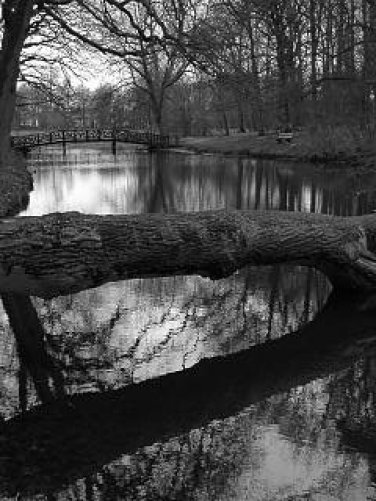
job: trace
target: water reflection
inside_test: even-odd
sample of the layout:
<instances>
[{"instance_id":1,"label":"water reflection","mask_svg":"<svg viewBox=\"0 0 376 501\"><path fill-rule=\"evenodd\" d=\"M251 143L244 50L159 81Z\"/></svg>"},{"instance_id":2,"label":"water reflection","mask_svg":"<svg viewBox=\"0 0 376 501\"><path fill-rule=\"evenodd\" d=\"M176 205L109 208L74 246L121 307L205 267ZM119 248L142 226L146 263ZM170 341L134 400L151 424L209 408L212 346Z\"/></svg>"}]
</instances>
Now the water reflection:
<instances>
[{"instance_id":1,"label":"water reflection","mask_svg":"<svg viewBox=\"0 0 376 501\"><path fill-rule=\"evenodd\" d=\"M376 499L373 487L376 459L363 444L364 430L376 425L374 413L375 322L376 310L372 299L329 297L330 287L325 278L315 271L289 266L246 269L216 283L196 276L121 282L49 301L4 297L4 311L0 310L0 416L0 497L7 499L195 499L199 500ZM358 215L374 208L375 174L353 176L301 166L175 153L154 155L125 148L115 159L107 149L68 147L66 159L57 147L31 159L36 181L27 215L69 210L101 213L164 212L221 208L268 208Z\"/></svg>"},{"instance_id":2,"label":"water reflection","mask_svg":"<svg viewBox=\"0 0 376 501\"><path fill-rule=\"evenodd\" d=\"M346 403L336 398L338 384L360 364L375 362L376 346L374 327L376 320L376 298L338 298L332 295L327 304L314 320L294 333L228 356L203 361L189 369L113 391L75 395L57 404L36 408L27 415L4 422L1 430L3 446L0 471L6 495L58 492L63 499L79 488L80 483L89 483L105 499L109 492L116 499L187 499L273 499L270 495L303 494L315 487L318 492L333 493L335 499L357 499L348 497L355 487L359 490L368 474L364 457L348 453L341 447L341 435L336 428L336 421L352 418ZM374 395L372 390L360 395L349 383L341 391L359 407ZM354 485L344 484L345 475L350 475ZM365 382L368 376L364 371L358 375ZM75 487L63 488L73 482Z\"/></svg>"},{"instance_id":3,"label":"water reflection","mask_svg":"<svg viewBox=\"0 0 376 501\"><path fill-rule=\"evenodd\" d=\"M342 215L358 215L376 209L376 176L375 172L349 173L338 170L325 170L305 165L294 165L268 161L256 161L245 158L238 159L177 153L156 153L151 155L143 150L121 149L116 157L111 154L109 146L95 149L92 145L85 149L71 146L64 158L58 146L44 149L31 160L31 168L36 171L34 175L36 188L31 194L30 206L22 215L38 215L55 211L78 210L89 213L125 213L182 211L224 208L297 210Z\"/></svg>"},{"instance_id":4,"label":"water reflection","mask_svg":"<svg viewBox=\"0 0 376 501\"><path fill-rule=\"evenodd\" d=\"M231 277L215 282L197 277L174 277L162 279L134 280L111 284L70 296L57 298L47 301L35 298L32 303L25 297L12 301L13 296L4 296L4 304L19 346L13 350L38 359L28 372L33 376L40 368L39 388L52 378L45 394L56 387L52 369L56 366L63 368L65 392L69 394L112 389L190 367L202 359L236 352L262 342L278 338L297 329L311 319L324 304L330 290L325 277L306 269L286 266L282 268L246 268ZM13 370L8 372L8 395L17 392L17 360L3 358L4 367L13 365ZM33 347L44 339L47 348L33 356ZM8 327L4 326L7 342L12 338ZM32 390L29 394L31 407L36 400ZM271 277L274 285L270 289ZM51 364L51 356L56 362ZM38 391L39 398L44 394Z\"/></svg>"}]
</instances>

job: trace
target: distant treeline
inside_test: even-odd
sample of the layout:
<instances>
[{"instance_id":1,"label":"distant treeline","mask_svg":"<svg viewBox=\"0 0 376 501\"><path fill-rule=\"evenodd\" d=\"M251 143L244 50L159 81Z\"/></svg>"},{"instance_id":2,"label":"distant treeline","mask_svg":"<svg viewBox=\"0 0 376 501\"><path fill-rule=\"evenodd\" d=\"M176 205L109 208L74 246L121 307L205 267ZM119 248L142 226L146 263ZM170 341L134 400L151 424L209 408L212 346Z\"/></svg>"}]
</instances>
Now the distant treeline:
<instances>
[{"instance_id":1,"label":"distant treeline","mask_svg":"<svg viewBox=\"0 0 376 501\"><path fill-rule=\"evenodd\" d=\"M193 0L186 2L165 0L149 10L140 2L134 2L134 8L128 6L128 19L121 16L111 1L104 2L112 11L111 23L101 10L100 2L95 2L97 18L88 15L79 21L88 28L100 29L107 35L101 45L92 38L83 39L76 25L78 17L66 7L55 14L55 20L71 31L69 43L85 43L86 49L99 51L108 67L111 82L91 91L84 86L72 86L67 77L61 78L61 61L49 57L48 77L24 79L33 85L19 87L17 114L14 124L46 127L57 126L131 126L135 128L149 127L182 135L201 135L223 132L270 129L281 125L310 126L322 125L347 126L366 129L374 126L376 86L376 2L369 0ZM69 65L75 66L70 53Z\"/></svg>"}]
</instances>

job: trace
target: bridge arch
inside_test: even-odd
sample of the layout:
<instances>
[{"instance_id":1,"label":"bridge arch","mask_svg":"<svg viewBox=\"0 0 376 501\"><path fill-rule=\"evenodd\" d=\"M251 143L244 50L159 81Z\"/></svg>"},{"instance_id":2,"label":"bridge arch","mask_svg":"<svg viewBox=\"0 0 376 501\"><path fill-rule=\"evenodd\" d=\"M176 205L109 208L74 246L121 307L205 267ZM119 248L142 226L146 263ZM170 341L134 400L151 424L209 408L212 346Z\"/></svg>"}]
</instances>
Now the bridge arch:
<instances>
[{"instance_id":1,"label":"bridge arch","mask_svg":"<svg viewBox=\"0 0 376 501\"><path fill-rule=\"evenodd\" d=\"M35 147L57 144L98 142L112 142L115 146L117 142L139 144L144 144L151 148L165 148L178 145L178 138L167 135L163 135L148 131L141 131L129 129L70 129L66 130L56 130L19 136L11 135L11 146L16 149L27 151Z\"/></svg>"}]
</instances>

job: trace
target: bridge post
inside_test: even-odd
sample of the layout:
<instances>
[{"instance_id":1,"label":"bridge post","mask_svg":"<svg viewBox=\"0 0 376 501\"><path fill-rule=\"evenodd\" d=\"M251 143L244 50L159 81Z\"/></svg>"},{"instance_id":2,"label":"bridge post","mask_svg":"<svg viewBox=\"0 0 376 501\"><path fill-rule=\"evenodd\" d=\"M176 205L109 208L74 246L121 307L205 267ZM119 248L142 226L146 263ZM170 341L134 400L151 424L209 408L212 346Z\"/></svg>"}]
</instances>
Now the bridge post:
<instances>
[{"instance_id":1,"label":"bridge post","mask_svg":"<svg viewBox=\"0 0 376 501\"><path fill-rule=\"evenodd\" d=\"M117 151L117 142L116 131L115 127L112 131L112 154L115 155L116 155Z\"/></svg>"},{"instance_id":2,"label":"bridge post","mask_svg":"<svg viewBox=\"0 0 376 501\"><path fill-rule=\"evenodd\" d=\"M62 133L62 137L63 151L63 155L65 158L66 154L66 143L65 132L63 129Z\"/></svg>"},{"instance_id":3,"label":"bridge post","mask_svg":"<svg viewBox=\"0 0 376 501\"><path fill-rule=\"evenodd\" d=\"M86 142L89 142L89 131L90 130L86 129L85 134L85 138Z\"/></svg>"}]
</instances>

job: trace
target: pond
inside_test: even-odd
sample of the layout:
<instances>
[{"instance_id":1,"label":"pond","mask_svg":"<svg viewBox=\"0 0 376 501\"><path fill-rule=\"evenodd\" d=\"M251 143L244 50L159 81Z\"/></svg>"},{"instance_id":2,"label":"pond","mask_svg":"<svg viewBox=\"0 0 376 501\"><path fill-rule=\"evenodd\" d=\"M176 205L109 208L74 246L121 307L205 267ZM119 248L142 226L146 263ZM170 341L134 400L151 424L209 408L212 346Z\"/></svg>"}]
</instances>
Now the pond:
<instances>
[{"instance_id":1,"label":"pond","mask_svg":"<svg viewBox=\"0 0 376 501\"><path fill-rule=\"evenodd\" d=\"M77 294L46 300L31 298L39 318L43 346L33 356L22 341L14 336L5 311L0 309L0 499L145 500L355 500L376 499L376 419L373 401L376 393L376 308L372 298L337 297L324 275L310 269L286 265L243 269L228 278L213 282L198 276L132 280L109 284ZM65 152L57 146L33 152L28 162L36 183L24 216L71 210L100 214L161 213L224 208L304 211L353 216L376 209L376 175L369 171L355 175L342 170L279 162L194 154L176 151L151 153L125 145L113 156L109 146L71 146ZM45 400L41 387L64 398L58 406ZM20 322L28 320L27 305Z\"/></svg>"}]
</instances>

